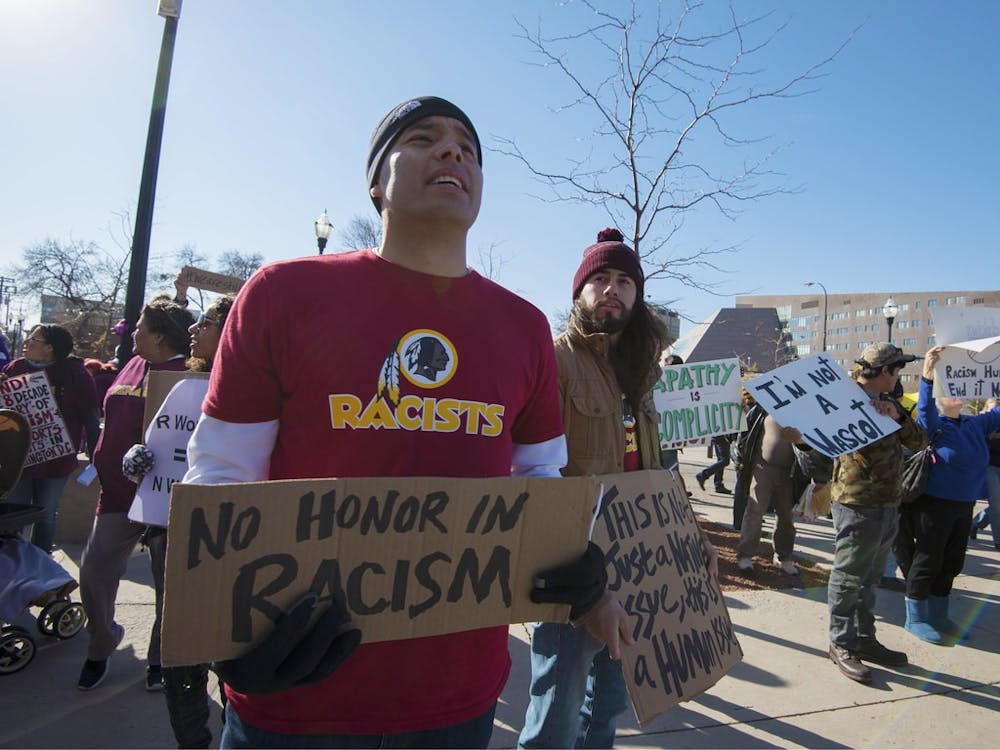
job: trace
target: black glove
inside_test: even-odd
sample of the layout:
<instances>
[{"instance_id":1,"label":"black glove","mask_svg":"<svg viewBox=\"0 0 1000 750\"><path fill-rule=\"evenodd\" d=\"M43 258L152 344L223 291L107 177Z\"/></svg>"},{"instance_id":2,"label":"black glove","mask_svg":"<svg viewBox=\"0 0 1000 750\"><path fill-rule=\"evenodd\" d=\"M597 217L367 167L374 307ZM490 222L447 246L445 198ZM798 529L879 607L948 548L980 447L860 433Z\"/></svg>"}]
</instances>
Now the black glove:
<instances>
[{"instance_id":1,"label":"black glove","mask_svg":"<svg viewBox=\"0 0 1000 750\"><path fill-rule=\"evenodd\" d=\"M245 694L268 694L322 681L335 671L353 652L361 640L361 631L356 628L343 629L351 621L343 600L334 596L329 608L309 630L308 623L318 598L316 594L311 592L303 597L278 619L274 630L261 644L240 658L215 663L213 667L220 679L238 692Z\"/></svg>"},{"instance_id":2,"label":"black glove","mask_svg":"<svg viewBox=\"0 0 1000 750\"><path fill-rule=\"evenodd\" d=\"M575 621L582 617L601 600L607 583L607 574L603 551L591 541L585 553L575 561L539 572L535 578L535 585L530 594L531 600L536 603L563 603L571 605L570 619Z\"/></svg>"}]
</instances>

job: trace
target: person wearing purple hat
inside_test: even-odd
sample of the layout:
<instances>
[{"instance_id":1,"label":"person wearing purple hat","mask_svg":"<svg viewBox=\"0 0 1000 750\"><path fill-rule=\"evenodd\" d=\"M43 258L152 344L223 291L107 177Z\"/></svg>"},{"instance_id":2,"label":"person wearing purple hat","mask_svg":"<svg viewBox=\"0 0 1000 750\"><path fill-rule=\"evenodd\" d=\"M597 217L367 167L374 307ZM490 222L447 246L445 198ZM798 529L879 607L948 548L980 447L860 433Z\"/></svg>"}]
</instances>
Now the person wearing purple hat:
<instances>
[{"instance_id":1,"label":"person wearing purple hat","mask_svg":"<svg viewBox=\"0 0 1000 750\"><path fill-rule=\"evenodd\" d=\"M452 102L436 97L421 97L398 104L378 123L371 138L366 169L368 193L383 219L380 247L273 263L262 267L240 291L223 332L201 418L189 446L189 471L183 481L198 484L331 477L558 475L566 454L559 405L555 358L545 316L533 306L467 267L467 235L479 212L483 181L481 146L470 118ZM215 664L228 694L223 747L487 747L497 702L510 670L507 626L470 630L434 637L363 644L340 595L317 619L310 616L327 605L306 591L261 645L240 658ZM589 607L610 614L615 633L626 616L599 606L607 580L601 552L576 562L571 585L552 589L580 615ZM476 403L483 408L456 413L457 430L438 420L437 403Z\"/></svg>"},{"instance_id":2,"label":"person wearing purple hat","mask_svg":"<svg viewBox=\"0 0 1000 750\"><path fill-rule=\"evenodd\" d=\"M672 343L662 322L643 301L644 277L639 257L616 228L607 228L598 233L598 241L586 248L572 283L573 304L566 330L555 341L563 419L569 459L562 473L567 476L598 475L645 469L662 469L658 430L659 419L650 390L660 375L659 359L664 348ZM561 623L538 623L533 627L531 646L532 677L524 725L517 744L522 748L613 747L618 716L630 705L620 662L612 651L584 629ZM705 538L704 542L709 569L717 569L716 551Z\"/></svg>"}]
</instances>

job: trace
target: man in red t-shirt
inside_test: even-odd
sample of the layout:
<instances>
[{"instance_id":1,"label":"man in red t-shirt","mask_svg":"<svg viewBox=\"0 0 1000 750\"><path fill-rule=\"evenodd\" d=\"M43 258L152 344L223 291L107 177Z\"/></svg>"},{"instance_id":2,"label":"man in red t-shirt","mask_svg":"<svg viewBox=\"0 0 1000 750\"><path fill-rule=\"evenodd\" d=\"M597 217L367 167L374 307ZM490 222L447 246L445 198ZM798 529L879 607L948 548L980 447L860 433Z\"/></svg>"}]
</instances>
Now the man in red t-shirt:
<instances>
[{"instance_id":1,"label":"man in red t-shirt","mask_svg":"<svg viewBox=\"0 0 1000 750\"><path fill-rule=\"evenodd\" d=\"M466 236L479 211L482 186L481 147L471 120L456 105L432 96L398 104L378 125L371 139L368 162L369 190L384 225L380 248L278 262L263 267L242 287L223 333L201 419L189 447L190 467L185 482L210 483L320 477L411 476L486 477L512 474L555 476L566 461L555 360L546 319L535 307L466 267ZM435 637L361 644L342 602L335 600L311 631L306 625L317 597L307 595L285 615L265 644L239 659L217 665L229 699L223 746L359 746L359 735L369 735L373 746L485 747L489 742L496 703L510 671L506 627L480 629ZM578 611L602 598L603 558L580 560ZM604 605L595 610L612 646L625 612ZM273 653L292 649L282 666L274 664ZM316 649L321 640L318 658L301 656Z\"/></svg>"}]
</instances>

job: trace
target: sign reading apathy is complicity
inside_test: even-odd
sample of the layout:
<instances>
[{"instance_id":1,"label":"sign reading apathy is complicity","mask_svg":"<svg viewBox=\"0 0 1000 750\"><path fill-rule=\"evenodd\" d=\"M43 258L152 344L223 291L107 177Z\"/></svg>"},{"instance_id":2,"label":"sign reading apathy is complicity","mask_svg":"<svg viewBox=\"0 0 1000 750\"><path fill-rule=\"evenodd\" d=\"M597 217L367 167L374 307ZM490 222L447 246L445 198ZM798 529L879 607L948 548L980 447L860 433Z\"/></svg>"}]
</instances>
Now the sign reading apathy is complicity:
<instances>
[{"instance_id":1,"label":"sign reading apathy is complicity","mask_svg":"<svg viewBox=\"0 0 1000 750\"><path fill-rule=\"evenodd\" d=\"M741 382L738 358L664 366L662 375L652 388L654 403L661 417L658 427L661 447L669 448L717 435L739 432L742 414L741 399Z\"/></svg>"},{"instance_id":2,"label":"sign reading apathy is complicity","mask_svg":"<svg viewBox=\"0 0 1000 750\"><path fill-rule=\"evenodd\" d=\"M807 444L827 456L834 457L855 451L899 429L900 425L890 418L880 415L871 404L871 397L825 354L817 354L780 367L748 382L744 386L753 398L782 426L797 428Z\"/></svg>"}]
</instances>

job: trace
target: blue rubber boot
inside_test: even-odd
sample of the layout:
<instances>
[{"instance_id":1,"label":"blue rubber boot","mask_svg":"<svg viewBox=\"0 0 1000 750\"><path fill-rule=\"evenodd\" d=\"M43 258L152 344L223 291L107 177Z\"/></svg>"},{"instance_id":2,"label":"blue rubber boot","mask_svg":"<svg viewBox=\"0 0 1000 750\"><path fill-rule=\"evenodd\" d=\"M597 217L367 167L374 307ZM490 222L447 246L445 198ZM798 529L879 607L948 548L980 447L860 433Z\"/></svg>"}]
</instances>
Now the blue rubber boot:
<instances>
[{"instance_id":1,"label":"blue rubber boot","mask_svg":"<svg viewBox=\"0 0 1000 750\"><path fill-rule=\"evenodd\" d=\"M905 597L906 614L905 629L923 641L941 645L945 643L945 638L931 623L929 617L929 599L918 600Z\"/></svg>"},{"instance_id":2,"label":"blue rubber boot","mask_svg":"<svg viewBox=\"0 0 1000 750\"><path fill-rule=\"evenodd\" d=\"M943 634L956 639L966 640L969 636L965 628L949 618L949 597L931 595L928 599L928 612L930 621L934 628Z\"/></svg>"}]
</instances>

